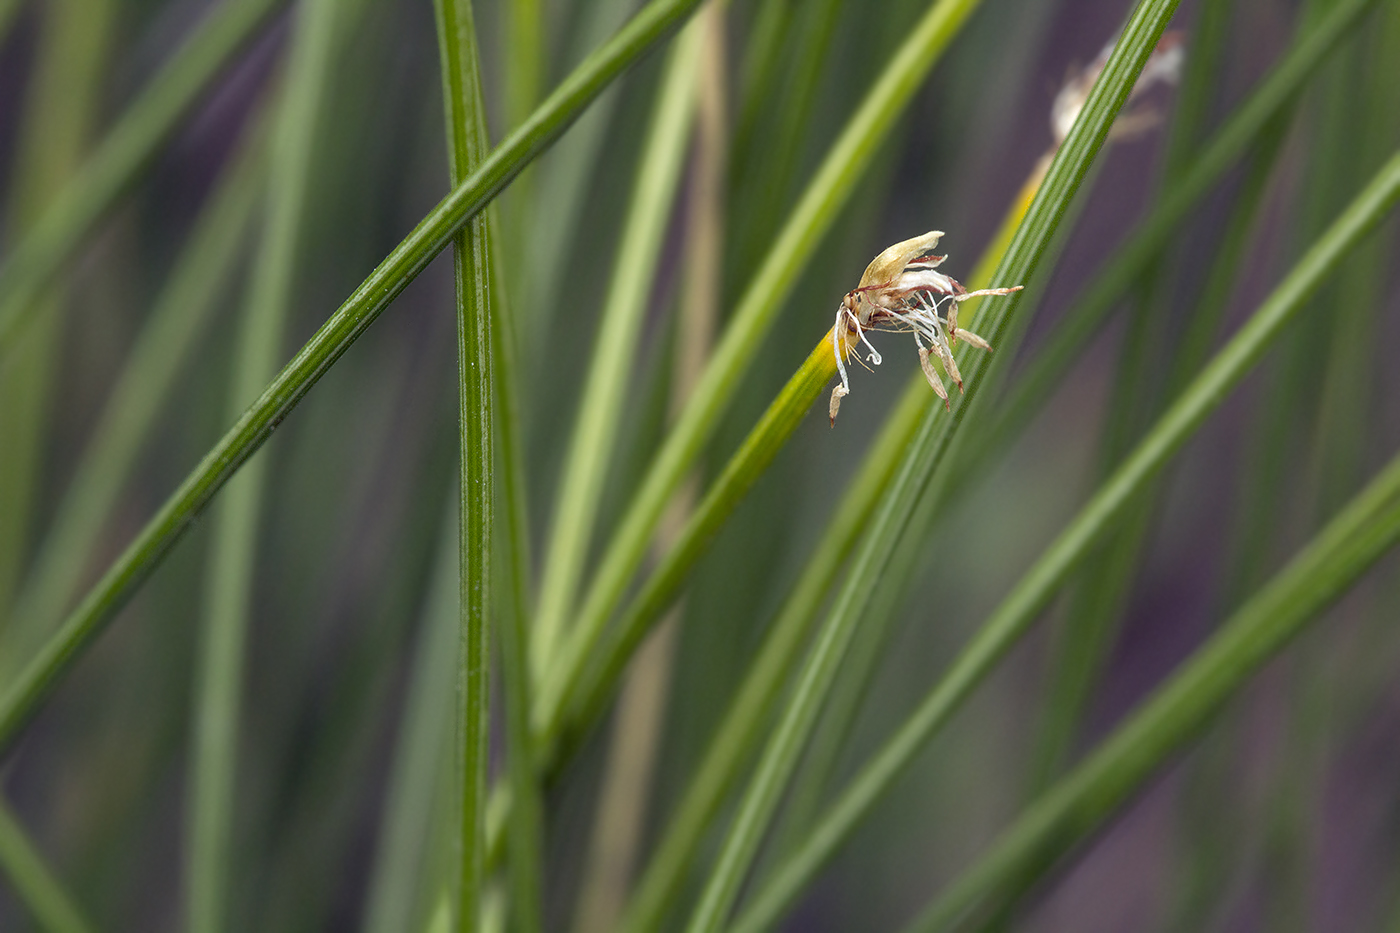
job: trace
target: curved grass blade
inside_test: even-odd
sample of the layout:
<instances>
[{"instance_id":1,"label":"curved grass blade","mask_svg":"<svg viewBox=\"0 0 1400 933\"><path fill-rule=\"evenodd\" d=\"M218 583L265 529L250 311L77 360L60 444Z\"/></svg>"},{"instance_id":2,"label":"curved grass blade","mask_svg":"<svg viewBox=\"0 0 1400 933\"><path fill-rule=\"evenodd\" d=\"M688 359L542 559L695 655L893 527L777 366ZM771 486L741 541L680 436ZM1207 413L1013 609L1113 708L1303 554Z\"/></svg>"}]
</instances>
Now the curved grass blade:
<instances>
[{"instance_id":1,"label":"curved grass blade","mask_svg":"<svg viewBox=\"0 0 1400 933\"><path fill-rule=\"evenodd\" d=\"M827 155L745 293L693 396L658 454L605 551L569 637L544 683L532 716L534 729L544 749L554 744L564 723L565 695L576 690L606 626L642 560L661 514L712 432L793 284L860 178L863 169L927 73L980 0L938 0L912 30Z\"/></svg>"},{"instance_id":2,"label":"curved grass blade","mask_svg":"<svg viewBox=\"0 0 1400 933\"><path fill-rule=\"evenodd\" d=\"M477 170L440 202L346 300L191 473L71 614L37 657L0 698L0 752L9 747L21 727L54 684L150 573L234 472L251 456L319 379L408 284L525 165L549 146L613 78L676 28L701 0L653 0L616 37L584 61L521 127L496 148Z\"/></svg>"},{"instance_id":3,"label":"curved grass blade","mask_svg":"<svg viewBox=\"0 0 1400 933\"><path fill-rule=\"evenodd\" d=\"M1400 542L1400 458L1393 461L1269 583L1248 601L1091 755L1036 802L984 854L907 928L910 933L948 929L977 911L1006 903L1039 875L1058 856L1094 829L1149 778L1169 755L1200 732L1220 708L1269 659L1342 594L1385 552Z\"/></svg>"},{"instance_id":4,"label":"curved grass blade","mask_svg":"<svg viewBox=\"0 0 1400 933\"><path fill-rule=\"evenodd\" d=\"M917 499L977 395L988 360L984 354L971 359L964 352L966 392L948 417L931 407L870 522L866 535L851 563L849 574L799 673L788 704L758 764L688 928L691 933L708 933L723 926L815 722L863 611L909 517L910 504ZM1110 127L1175 10L1174 0L1146 0L1136 8L1073 128L1050 167L1036 197L992 280L996 282L1024 282L1031 278L1092 161L1106 139ZM1004 332L1017 296L991 307L982 329L994 346Z\"/></svg>"},{"instance_id":5,"label":"curved grass blade","mask_svg":"<svg viewBox=\"0 0 1400 933\"><path fill-rule=\"evenodd\" d=\"M0 800L0 865L18 898L39 924L50 933L89 933L95 929L86 919L46 863L6 802Z\"/></svg>"},{"instance_id":6,"label":"curved grass blade","mask_svg":"<svg viewBox=\"0 0 1400 933\"><path fill-rule=\"evenodd\" d=\"M916 709L838 797L801 847L777 872L734 926L743 932L764 929L774 921L867 814L893 780L1027 629L1077 564L1244 376L1355 245L1373 228L1400 197L1400 158L1397 154L1357 198L1160 419L1134 451L1025 574Z\"/></svg>"},{"instance_id":7,"label":"curved grass blade","mask_svg":"<svg viewBox=\"0 0 1400 933\"><path fill-rule=\"evenodd\" d=\"M692 21L673 47L659 87L607 293L561 479L541 577L538 606L532 629L532 671L540 679L548 668L576 599L606 478L616 443L635 353L691 135L696 98L700 31Z\"/></svg>"},{"instance_id":8,"label":"curved grass blade","mask_svg":"<svg viewBox=\"0 0 1400 933\"><path fill-rule=\"evenodd\" d=\"M207 88L284 0L226 0L196 31L154 77L27 236L12 250L0 268L0 366L4 363L29 315L34 298L61 270L70 254L152 159Z\"/></svg>"}]
</instances>

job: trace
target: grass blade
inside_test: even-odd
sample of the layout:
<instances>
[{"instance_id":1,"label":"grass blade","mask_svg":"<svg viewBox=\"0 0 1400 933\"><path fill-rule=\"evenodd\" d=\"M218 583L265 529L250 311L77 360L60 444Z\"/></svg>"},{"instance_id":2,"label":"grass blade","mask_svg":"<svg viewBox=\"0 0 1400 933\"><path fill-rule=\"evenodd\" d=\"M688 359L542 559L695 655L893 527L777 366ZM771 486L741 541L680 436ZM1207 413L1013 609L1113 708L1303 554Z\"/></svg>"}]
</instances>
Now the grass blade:
<instances>
[{"instance_id":1,"label":"grass blade","mask_svg":"<svg viewBox=\"0 0 1400 933\"><path fill-rule=\"evenodd\" d=\"M601 794L595 811L585 873L575 907L574 933L600 933L617 929L638 869L647 818L660 787L657 771L666 741L665 729L676 679L676 660L683 618L679 607L665 619L642 647L620 686L616 712L609 728L608 749ZM674 415L688 401L709 357L721 309L727 155L728 151L726 8L711 2L698 13L693 27L701 30L694 155L685 198L684 247L671 379L670 408ZM693 480L681 487L661 525L653 551L663 555L674 543L694 505L696 485Z\"/></svg>"},{"instance_id":2,"label":"grass blade","mask_svg":"<svg viewBox=\"0 0 1400 933\"><path fill-rule=\"evenodd\" d=\"M197 933L213 933L226 928L233 845L233 813L245 648L250 618L258 535L269 462L264 458L252 462L230 485L215 516L208 561L194 700L188 850L188 925ZM234 418L276 371L292 299L315 162L318 121L329 87L340 14L349 6L339 0L307 0L298 9L285 84L278 99L267 192L268 209L237 342L227 401Z\"/></svg>"},{"instance_id":3,"label":"grass blade","mask_svg":"<svg viewBox=\"0 0 1400 933\"><path fill-rule=\"evenodd\" d=\"M0 268L0 362L6 361L23 326L31 316L31 302L61 270L71 253L153 158L208 87L284 0L226 0L197 30L146 87L27 236L13 250Z\"/></svg>"},{"instance_id":4,"label":"grass blade","mask_svg":"<svg viewBox=\"0 0 1400 933\"><path fill-rule=\"evenodd\" d=\"M0 651L12 675L21 661L32 656L47 631L59 622L73 599L101 533L114 508L172 387L218 307L218 298L227 289L253 219L265 175L265 133L256 132L246 141L203 208L127 359L80 458L77 470L58 506L13 609L14 624L6 631Z\"/></svg>"},{"instance_id":5,"label":"grass blade","mask_svg":"<svg viewBox=\"0 0 1400 933\"><path fill-rule=\"evenodd\" d=\"M107 0L47 3L39 18L35 66L27 84L14 168L9 179L8 229L21 238L32 232L81 166L95 124L106 68L114 5ZM47 419L62 383L63 313L68 304L69 287L60 282L34 292L27 307L43 324L27 333L23 353L8 361L0 356L0 434L5 440L0 452L0 525L0 620L10 611L27 562L40 503L52 426Z\"/></svg>"},{"instance_id":6,"label":"grass blade","mask_svg":"<svg viewBox=\"0 0 1400 933\"><path fill-rule=\"evenodd\" d=\"M975 911L1012 897L1058 855L1097 826L1140 786L1172 752L1194 736L1263 663L1288 643L1307 623L1348 590L1355 580L1400 539L1400 460L1394 460L1281 572L1239 610L1089 758L1043 796L1007 830L977 862L955 882L909 927L910 933L946 929Z\"/></svg>"},{"instance_id":7,"label":"grass blade","mask_svg":"<svg viewBox=\"0 0 1400 933\"><path fill-rule=\"evenodd\" d=\"M30 840L7 803L0 801L0 864L16 894L39 924L50 933L87 933L95 929L84 917Z\"/></svg>"},{"instance_id":8,"label":"grass blade","mask_svg":"<svg viewBox=\"0 0 1400 933\"><path fill-rule=\"evenodd\" d=\"M190 474L76 608L36 658L0 698L0 752L7 748L48 691L169 551L222 486L261 445L318 380L407 285L524 166L549 146L614 77L677 27L701 0L654 0L611 41L592 55L535 111L533 117L495 149L480 168L442 200L345 301Z\"/></svg>"},{"instance_id":9,"label":"grass blade","mask_svg":"<svg viewBox=\"0 0 1400 933\"><path fill-rule=\"evenodd\" d=\"M503 583L497 609L509 787L513 803L508 822L511 885L510 910L516 927L524 933L540 930L543 804L529 723L531 697L529 660L530 638L529 572L532 566L525 486L525 459L518 389L514 308L507 303L500 247L493 238L492 302L496 310L491 336L497 407L500 507L506 521L497 523L499 578ZM486 822L488 864L490 860L491 819L488 799ZM488 222L493 234L498 227L495 216Z\"/></svg>"},{"instance_id":10,"label":"grass blade","mask_svg":"<svg viewBox=\"0 0 1400 933\"><path fill-rule=\"evenodd\" d=\"M915 754L962 703L1030 624L1079 562L1181 446L1238 383L1347 254L1379 221L1400 196L1400 157L1396 155L1357 198L1162 417L1134 451L1025 574L904 724L850 783L807 838L802 848L779 870L736 926L745 931L765 928L804 887L871 808Z\"/></svg>"}]
</instances>

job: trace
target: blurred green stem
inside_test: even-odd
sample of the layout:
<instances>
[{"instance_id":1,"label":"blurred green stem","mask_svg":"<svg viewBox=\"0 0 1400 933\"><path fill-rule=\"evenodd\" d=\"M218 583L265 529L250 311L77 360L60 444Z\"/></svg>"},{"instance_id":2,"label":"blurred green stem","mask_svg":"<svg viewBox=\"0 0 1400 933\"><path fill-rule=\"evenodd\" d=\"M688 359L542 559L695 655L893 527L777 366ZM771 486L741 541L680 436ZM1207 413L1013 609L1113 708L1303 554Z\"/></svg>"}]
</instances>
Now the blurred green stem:
<instances>
[{"instance_id":1,"label":"blurred green stem","mask_svg":"<svg viewBox=\"0 0 1400 933\"><path fill-rule=\"evenodd\" d=\"M257 561L257 541L268 463L265 457L251 463L230 486L215 516L208 561L194 700L188 850L188 926L196 933L214 933L228 926L228 900L234 859L233 817L238 770L238 738L245 651ZM234 357L228 401L231 417L236 417L276 371L292 300L316 150L316 136L329 85L342 0L305 0L298 9L283 88L278 95L268 179L266 219L254 264Z\"/></svg>"},{"instance_id":2,"label":"blurred green stem","mask_svg":"<svg viewBox=\"0 0 1400 933\"><path fill-rule=\"evenodd\" d=\"M58 506L15 604L12 626L0 638L0 657L10 677L31 657L74 598L95 548L180 373L187 364L228 288L260 200L266 172L266 134L260 126L248 133L201 212L127 358L78 461L77 469Z\"/></svg>"},{"instance_id":3,"label":"blurred green stem","mask_svg":"<svg viewBox=\"0 0 1400 933\"><path fill-rule=\"evenodd\" d=\"M574 929L578 933L602 933L616 929L631 885L650 807L657 758L662 746L682 614L679 607L648 637L625 676L614 717L601 797L596 811L588 870L582 883ZM686 201L685 254L679 325L676 330L671 405L673 417L688 400L707 362L720 312L725 194L725 154L727 149L725 16L722 5L711 1L697 16L693 26L699 33L696 143ZM662 522L654 550L663 555L673 546L694 506L695 484L692 480L679 490Z\"/></svg>"},{"instance_id":4,"label":"blurred green stem","mask_svg":"<svg viewBox=\"0 0 1400 933\"><path fill-rule=\"evenodd\" d=\"M402 715L399 721L380 823L373 870L366 897L363 928L366 933L394 933L418 928L429 911L421 905L445 889L448 878L435 875L430 851L435 829L443 823L437 816L441 775L455 736L456 659L459 629L458 491L454 482L420 619Z\"/></svg>"},{"instance_id":5,"label":"blurred green stem","mask_svg":"<svg viewBox=\"0 0 1400 933\"><path fill-rule=\"evenodd\" d=\"M28 82L16 156L9 187L8 230L22 240L32 235L79 169L97 120L114 9L110 0L56 0L44 6L39 19L35 71ZM43 487L51 424L51 405L59 370L68 289L65 283L46 283L26 296L23 311L39 320L20 346L23 351L8 360L0 353L0 537L0 633L13 627L12 609L30 554L37 508L48 492ZM12 671L17 664L7 655L0 663Z\"/></svg>"},{"instance_id":6,"label":"blurred green stem","mask_svg":"<svg viewBox=\"0 0 1400 933\"><path fill-rule=\"evenodd\" d=\"M94 930L49 868L6 801L0 801L0 864L16 896L41 927L51 933L87 933Z\"/></svg>"}]
</instances>

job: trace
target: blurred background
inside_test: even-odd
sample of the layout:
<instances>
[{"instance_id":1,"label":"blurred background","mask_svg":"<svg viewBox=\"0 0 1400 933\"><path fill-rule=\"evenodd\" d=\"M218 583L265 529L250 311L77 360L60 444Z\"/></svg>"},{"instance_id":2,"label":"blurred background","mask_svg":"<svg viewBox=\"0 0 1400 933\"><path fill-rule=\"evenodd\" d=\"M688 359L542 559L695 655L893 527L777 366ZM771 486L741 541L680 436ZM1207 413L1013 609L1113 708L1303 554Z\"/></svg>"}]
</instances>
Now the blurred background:
<instances>
[{"instance_id":1,"label":"blurred background","mask_svg":"<svg viewBox=\"0 0 1400 933\"><path fill-rule=\"evenodd\" d=\"M10 678L54 618L73 605L257 393L237 381L247 317L271 287L285 313L270 339L279 368L449 189L433 4L340 0L321 53L325 74L302 114L305 169L294 220L262 160L285 83L298 74L297 33L311 3L265 3L163 141L35 302L48 308L0 360L0 675ZM440 256L318 384L260 453L240 669L224 908L214 930L422 930L445 862L439 775L451 732L441 663L453 645L457 394L451 258ZM885 798L788 916L785 930L899 929L1049 782L1098 741L1369 479L1400 443L1400 307L1394 222L1372 236L1172 465L1152 498L1081 569L1043 618ZM826 796L874 752L985 618L1213 350L1261 301L1400 142L1400 8L1380 0L1339 43L1123 292L1028 421L971 467L928 533L900 544L915 560L880 593L840 708L830 711L757 866L760 879ZM1027 930L1372 930L1400 923L1399 585L1391 557L1249 684L1203 737L998 923ZM3 762L3 791L20 826L94 929L167 930L189 928L191 764L200 729L201 629L215 604L218 520L211 516L190 532L66 679ZM671 194L584 573L594 566L678 405L683 304L698 216L719 217L720 260L706 267L720 329L828 150L927 2L731 0L701 96L719 117L689 146ZM1039 159L1055 146L1050 107L1066 81L1090 64L1132 11L1124 0L984 0L919 87L793 288L700 462L699 484L712 480L829 326L836 304L885 245L939 228L946 272L967 282ZM497 203L502 288L513 323L532 560L538 583L593 347L665 63L655 52L622 77ZM918 361L906 336L875 335L884 365L856 370L835 429L817 403L700 562L684 593L637 815L633 876L662 830L761 641ZM1050 261L1016 308L1026 335L998 373L1010 393L1101 269L1216 130L1333 0L1184 0L1172 22L1186 50L1184 74L1133 99L1134 127L1104 148ZM0 212L10 255L154 78L226 0L10 0L0 4ZM531 47L508 0L475 3L491 139L498 139L641 4L631 0L543 0ZM614 734L603 720L550 782L545 797L544 928L588 932L616 921L585 907ZM0 877L0 929L44 928ZM263 271L268 237L281 237L282 271ZM119 393L143 371L149 401ZM705 172L721 179L721 196L703 204Z\"/></svg>"}]
</instances>

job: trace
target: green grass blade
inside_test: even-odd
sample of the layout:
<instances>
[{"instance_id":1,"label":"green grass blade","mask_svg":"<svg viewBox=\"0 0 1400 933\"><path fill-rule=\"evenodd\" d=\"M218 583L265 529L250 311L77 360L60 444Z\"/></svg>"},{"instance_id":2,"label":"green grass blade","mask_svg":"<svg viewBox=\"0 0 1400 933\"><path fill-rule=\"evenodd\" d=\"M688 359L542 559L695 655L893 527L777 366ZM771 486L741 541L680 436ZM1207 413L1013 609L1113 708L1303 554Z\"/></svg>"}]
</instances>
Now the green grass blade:
<instances>
[{"instance_id":1,"label":"green grass blade","mask_svg":"<svg viewBox=\"0 0 1400 933\"><path fill-rule=\"evenodd\" d=\"M1281 572L1246 604L1081 765L1032 805L1006 832L908 928L910 933L947 929L976 911L1014 896L1057 856L1095 828L1151 776L1171 753L1197 734L1255 671L1352 585L1382 555L1400 540L1400 460L1394 460Z\"/></svg>"},{"instance_id":2,"label":"green grass blade","mask_svg":"<svg viewBox=\"0 0 1400 933\"><path fill-rule=\"evenodd\" d=\"M114 4L105 0L64 0L47 4L38 18L34 69L26 84L22 120L8 187L7 225L12 237L22 238L32 232L81 167L95 126L106 69ZM28 560L44 491L43 479L53 426L48 417L64 380L60 367L69 290L65 283L57 282L33 292L26 309L42 323L28 332L21 353L0 362L0 516L0 620L8 617Z\"/></svg>"},{"instance_id":3,"label":"green grass blade","mask_svg":"<svg viewBox=\"0 0 1400 933\"><path fill-rule=\"evenodd\" d=\"M265 178L265 133L257 132L246 140L200 214L127 359L78 461L79 465L39 547L31 569L14 604L13 624L0 643L0 656L12 675L22 660L31 656L74 598L93 551L181 370L186 366L230 282L253 219Z\"/></svg>"},{"instance_id":4,"label":"green grass blade","mask_svg":"<svg viewBox=\"0 0 1400 933\"><path fill-rule=\"evenodd\" d=\"M194 703L189 812L187 921L195 933L214 933L228 926L228 901L233 845L233 814L245 649L251 609L258 534L267 480L267 459L255 460L232 481L215 515L208 561ZM267 211L235 353L227 402L234 418L277 370L293 295L315 161L320 114L329 90L340 17L349 6L340 0L307 0L298 7L284 85L278 99L267 187Z\"/></svg>"},{"instance_id":5,"label":"green grass blade","mask_svg":"<svg viewBox=\"0 0 1400 933\"><path fill-rule=\"evenodd\" d=\"M505 520L497 523L499 578L502 582L497 610L506 739L507 774L513 803L509 813L510 913L517 930L528 933L541 929L543 803L530 728L530 621L529 576L532 567L525 476L525 462L517 372L514 308L506 300L499 246L493 242L493 303L496 313L491 334L497 408L500 505L498 512ZM486 828L488 865L491 858L490 802L488 798ZM493 233L498 227L494 215L489 223Z\"/></svg>"},{"instance_id":6,"label":"green grass blade","mask_svg":"<svg viewBox=\"0 0 1400 933\"><path fill-rule=\"evenodd\" d=\"M861 616L909 516L909 503L915 500L977 395L987 356L969 359L964 353L967 394L955 405L951 419L935 409L928 412L869 524L868 532L851 563L849 574L799 674L793 692L743 798L715 866L688 927L690 933L706 933L723 926L784 789L806 743ZM993 281L1015 283L1030 279L1112 123L1176 7L1170 1L1141 3L1126 26L1072 131L1055 158ZM992 306L981 326L994 346L1005 330L1013 300Z\"/></svg>"},{"instance_id":7,"label":"green grass blade","mask_svg":"<svg viewBox=\"0 0 1400 933\"><path fill-rule=\"evenodd\" d=\"M480 212L458 235L454 244L460 409L459 592L458 714L456 723L458 828L455 912L457 930L476 930L483 902L489 726L489 637L494 549L495 464L494 439L495 400L491 332L493 325L489 214ZM457 186L477 169L489 149L471 0L437 0L436 5L451 184Z\"/></svg>"},{"instance_id":8,"label":"green grass blade","mask_svg":"<svg viewBox=\"0 0 1400 933\"><path fill-rule=\"evenodd\" d=\"M31 302L60 271L77 246L153 158L210 85L284 0L226 0L196 31L144 89L28 235L12 250L0 268L0 363L8 358L21 329L30 318Z\"/></svg>"},{"instance_id":9,"label":"green grass blade","mask_svg":"<svg viewBox=\"0 0 1400 933\"><path fill-rule=\"evenodd\" d=\"M590 361L560 484L540 585L539 603L532 631L532 669L538 678L547 670L577 602L578 585L587 558L605 480L609 472L644 319L692 131L698 80L699 29L692 22L673 47L657 96Z\"/></svg>"},{"instance_id":10,"label":"green grass blade","mask_svg":"<svg viewBox=\"0 0 1400 933\"><path fill-rule=\"evenodd\" d=\"M1020 580L922 702L830 807L826 818L811 831L803 848L776 872L772 883L760 893L735 927L747 931L766 928L794 898L880 798L886 788L1027 629L1081 559L1095 545L1173 455L1244 376L1342 260L1379 221L1400 196L1400 154L1375 178L1154 426L1149 434Z\"/></svg>"},{"instance_id":11,"label":"green grass blade","mask_svg":"<svg viewBox=\"0 0 1400 933\"><path fill-rule=\"evenodd\" d=\"M584 871L575 900L573 933L607 933L618 929L632 887L645 864L640 858L648 835L648 816L665 787L662 752L675 753L666 726L676 707L679 645L685 616L679 608L668 615L643 646L621 681L616 711L608 727L608 748L598 801L594 809ZM676 323L668 352L671 359L669 411L678 412L689 399L711 353L722 310L723 259L726 224L727 169L730 150L728 111L728 9L720 3L710 3L697 14L694 27L700 31L694 153L686 186ZM657 555L667 553L694 509L698 484L693 480L683 485L662 521L653 549Z\"/></svg>"},{"instance_id":12,"label":"green grass blade","mask_svg":"<svg viewBox=\"0 0 1400 933\"><path fill-rule=\"evenodd\" d=\"M6 802L0 801L0 864L15 894L42 928L52 933L87 933L95 929L86 919L46 863Z\"/></svg>"},{"instance_id":13,"label":"green grass blade","mask_svg":"<svg viewBox=\"0 0 1400 933\"><path fill-rule=\"evenodd\" d=\"M534 197L525 221L530 227L531 253L541 256L563 256L579 237L579 225L589 187L594 180L621 93L620 86L607 90L540 164L532 191ZM524 359L538 358L548 347L567 263L549 262L530 267L528 275L517 275L521 289L518 302L521 325L518 332ZM595 0L579 12L583 22L570 37L569 47L589 48L601 42L631 12L636 0ZM522 394L530 387L522 386Z\"/></svg>"},{"instance_id":14,"label":"green grass blade","mask_svg":"<svg viewBox=\"0 0 1400 933\"><path fill-rule=\"evenodd\" d=\"M653 0L618 35L579 66L524 124L495 149L478 170L440 202L346 300L189 475L75 609L40 654L0 698L0 751L7 748L48 691L168 552L221 487L260 446L317 381L464 226L531 160L548 147L597 94L630 64L673 31L700 0Z\"/></svg>"},{"instance_id":15,"label":"green grass blade","mask_svg":"<svg viewBox=\"0 0 1400 933\"><path fill-rule=\"evenodd\" d=\"M974 9L979 0L939 0L913 28L825 158L743 296L693 396L659 452L611 540L583 600L578 619L538 697L532 720L544 748L553 743L564 723L565 693L575 691L608 621L642 559L665 506L709 438L786 297L820 241L855 188L867 164L931 67Z\"/></svg>"}]
</instances>

